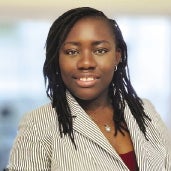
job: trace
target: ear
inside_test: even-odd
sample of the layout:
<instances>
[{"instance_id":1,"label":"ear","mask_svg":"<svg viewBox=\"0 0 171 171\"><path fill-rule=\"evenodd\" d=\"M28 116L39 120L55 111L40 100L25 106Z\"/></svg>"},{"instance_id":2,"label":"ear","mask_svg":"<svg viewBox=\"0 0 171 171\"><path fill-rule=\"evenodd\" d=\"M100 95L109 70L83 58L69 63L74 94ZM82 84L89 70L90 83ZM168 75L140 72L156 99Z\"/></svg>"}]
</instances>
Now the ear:
<instances>
[{"instance_id":1,"label":"ear","mask_svg":"<svg viewBox=\"0 0 171 171\"><path fill-rule=\"evenodd\" d=\"M121 62L121 50L119 48L117 49L116 50L115 60L116 58L115 62L116 61L115 65L116 65L120 64L118 63Z\"/></svg>"}]
</instances>

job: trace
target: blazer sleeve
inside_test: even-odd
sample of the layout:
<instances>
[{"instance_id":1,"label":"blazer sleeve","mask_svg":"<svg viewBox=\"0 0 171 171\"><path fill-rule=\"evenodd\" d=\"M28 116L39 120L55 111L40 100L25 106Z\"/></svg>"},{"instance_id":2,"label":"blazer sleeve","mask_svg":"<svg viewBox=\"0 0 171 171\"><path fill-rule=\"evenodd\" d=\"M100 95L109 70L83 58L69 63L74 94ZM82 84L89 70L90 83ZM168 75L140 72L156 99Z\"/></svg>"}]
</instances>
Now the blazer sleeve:
<instances>
[{"instance_id":1,"label":"blazer sleeve","mask_svg":"<svg viewBox=\"0 0 171 171\"><path fill-rule=\"evenodd\" d=\"M150 119L151 117L153 124L154 122L155 128L156 128L158 133L159 133L161 142L165 148L166 151L165 166L166 171L171 171L171 137L168 129L166 125L163 121L161 117L156 110L152 103L146 99L144 102L145 106L151 111L146 113L150 113Z\"/></svg>"},{"instance_id":2,"label":"blazer sleeve","mask_svg":"<svg viewBox=\"0 0 171 171\"><path fill-rule=\"evenodd\" d=\"M24 116L19 125L19 129L11 151L10 153L9 162L7 168L10 171L49 171L50 169L50 157L47 151L48 151L46 145L45 147L44 139L45 139L44 135L46 135L46 130L44 129L39 126L41 122L40 120L38 124L34 116L37 113L31 113Z\"/></svg>"}]
</instances>

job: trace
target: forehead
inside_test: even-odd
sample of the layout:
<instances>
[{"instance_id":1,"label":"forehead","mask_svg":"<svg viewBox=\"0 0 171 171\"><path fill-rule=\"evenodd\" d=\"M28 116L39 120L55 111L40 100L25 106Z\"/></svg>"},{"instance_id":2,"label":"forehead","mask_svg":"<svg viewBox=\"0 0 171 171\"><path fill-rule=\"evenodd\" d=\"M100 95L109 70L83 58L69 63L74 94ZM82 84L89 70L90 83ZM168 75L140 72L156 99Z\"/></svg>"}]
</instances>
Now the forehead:
<instances>
[{"instance_id":1,"label":"forehead","mask_svg":"<svg viewBox=\"0 0 171 171\"><path fill-rule=\"evenodd\" d=\"M68 34L66 39L68 39L74 36L74 37L78 37L83 34L85 39L92 36L94 37L96 36L110 38L114 39L112 38L114 37L111 25L110 25L108 20L104 18L100 17L86 17L77 21L72 27Z\"/></svg>"}]
</instances>

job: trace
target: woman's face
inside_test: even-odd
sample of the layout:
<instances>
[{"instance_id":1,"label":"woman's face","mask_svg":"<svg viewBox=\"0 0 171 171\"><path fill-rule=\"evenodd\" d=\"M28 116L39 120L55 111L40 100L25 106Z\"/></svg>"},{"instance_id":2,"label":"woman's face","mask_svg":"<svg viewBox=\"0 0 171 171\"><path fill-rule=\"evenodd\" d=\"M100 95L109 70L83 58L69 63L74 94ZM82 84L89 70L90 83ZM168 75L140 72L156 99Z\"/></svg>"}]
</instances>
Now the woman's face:
<instances>
[{"instance_id":1,"label":"woman's face","mask_svg":"<svg viewBox=\"0 0 171 171\"><path fill-rule=\"evenodd\" d=\"M100 98L107 98L108 94L108 88L113 76L114 72L115 65L117 65L120 59L121 54L116 49L115 43L111 29L107 22L103 19L97 18L85 18L80 20L74 25L64 41L63 45L60 50L59 58L59 62L61 73L62 78L67 89L75 96L80 99L85 100L92 100Z\"/></svg>"}]
</instances>

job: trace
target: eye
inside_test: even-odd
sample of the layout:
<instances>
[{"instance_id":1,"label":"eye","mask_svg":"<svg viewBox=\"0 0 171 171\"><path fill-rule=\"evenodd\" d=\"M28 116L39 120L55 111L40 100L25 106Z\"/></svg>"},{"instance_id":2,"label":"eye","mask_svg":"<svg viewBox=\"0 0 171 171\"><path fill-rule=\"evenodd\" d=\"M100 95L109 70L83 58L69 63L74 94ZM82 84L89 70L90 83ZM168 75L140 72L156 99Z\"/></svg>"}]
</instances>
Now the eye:
<instances>
[{"instance_id":1,"label":"eye","mask_svg":"<svg viewBox=\"0 0 171 171\"><path fill-rule=\"evenodd\" d=\"M74 49L67 49L69 50L65 50L64 53L67 55L71 56L75 56L80 53L79 52L79 51Z\"/></svg>"},{"instance_id":2,"label":"eye","mask_svg":"<svg viewBox=\"0 0 171 171\"><path fill-rule=\"evenodd\" d=\"M110 50L103 48L101 49L96 49L94 52L94 54L98 55L102 55L108 52Z\"/></svg>"}]
</instances>

